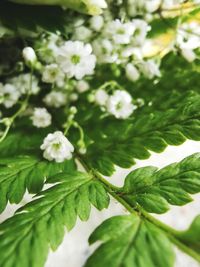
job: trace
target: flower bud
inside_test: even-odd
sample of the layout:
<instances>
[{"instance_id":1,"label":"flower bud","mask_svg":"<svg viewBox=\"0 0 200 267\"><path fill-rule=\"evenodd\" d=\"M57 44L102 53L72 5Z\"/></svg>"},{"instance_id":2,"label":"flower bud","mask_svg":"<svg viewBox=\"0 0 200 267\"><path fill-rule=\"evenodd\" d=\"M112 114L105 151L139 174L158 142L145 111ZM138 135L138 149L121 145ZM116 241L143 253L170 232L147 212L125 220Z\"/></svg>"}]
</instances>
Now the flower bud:
<instances>
[{"instance_id":1,"label":"flower bud","mask_svg":"<svg viewBox=\"0 0 200 267\"><path fill-rule=\"evenodd\" d=\"M25 61L27 64L33 66L37 59L34 49L30 47L25 47L22 52L23 57Z\"/></svg>"}]
</instances>

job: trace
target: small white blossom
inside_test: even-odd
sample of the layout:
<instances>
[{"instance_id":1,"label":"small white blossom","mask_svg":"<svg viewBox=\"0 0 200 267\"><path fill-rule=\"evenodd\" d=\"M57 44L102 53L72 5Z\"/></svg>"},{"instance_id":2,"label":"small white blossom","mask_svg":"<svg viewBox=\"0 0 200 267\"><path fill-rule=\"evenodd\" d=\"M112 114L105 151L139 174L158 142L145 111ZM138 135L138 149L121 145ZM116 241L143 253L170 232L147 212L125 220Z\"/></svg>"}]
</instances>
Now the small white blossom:
<instances>
[{"instance_id":1,"label":"small white blossom","mask_svg":"<svg viewBox=\"0 0 200 267\"><path fill-rule=\"evenodd\" d=\"M93 16L90 20L90 27L94 30L98 32L101 30L104 24L104 20L102 16Z\"/></svg>"},{"instance_id":2,"label":"small white blossom","mask_svg":"<svg viewBox=\"0 0 200 267\"><path fill-rule=\"evenodd\" d=\"M66 94L65 94L61 92L53 91L51 92L45 96L43 100L47 106L52 107L58 108L64 106L67 102L67 98Z\"/></svg>"},{"instance_id":3,"label":"small white blossom","mask_svg":"<svg viewBox=\"0 0 200 267\"><path fill-rule=\"evenodd\" d=\"M163 0L139 0L141 1L135 0L128 0L128 14L133 17L137 16L138 14L142 14L147 13L145 12L151 13L157 10L158 9L160 5Z\"/></svg>"},{"instance_id":4,"label":"small white blossom","mask_svg":"<svg viewBox=\"0 0 200 267\"><path fill-rule=\"evenodd\" d=\"M47 110L46 108L35 108L33 112L33 114L31 118L33 125L38 128L44 128L49 126L50 125L51 125L52 116L51 115Z\"/></svg>"},{"instance_id":5,"label":"small white blossom","mask_svg":"<svg viewBox=\"0 0 200 267\"><path fill-rule=\"evenodd\" d=\"M74 102L78 100L79 96L77 93L72 93L69 97L70 101Z\"/></svg>"},{"instance_id":6,"label":"small white blossom","mask_svg":"<svg viewBox=\"0 0 200 267\"><path fill-rule=\"evenodd\" d=\"M188 49L192 50L197 48L200 47L200 24L199 24L196 22L192 22L190 23L185 23L179 27L176 41L178 46L182 49Z\"/></svg>"},{"instance_id":7,"label":"small white blossom","mask_svg":"<svg viewBox=\"0 0 200 267\"><path fill-rule=\"evenodd\" d=\"M37 58L34 50L32 47L25 47L22 52L23 57L26 63L27 62L28 64L32 64L31 65L35 63Z\"/></svg>"},{"instance_id":8,"label":"small white blossom","mask_svg":"<svg viewBox=\"0 0 200 267\"><path fill-rule=\"evenodd\" d=\"M40 56L42 60L49 64L53 62L55 62L55 60L57 56L58 48L59 50L60 36L57 34L51 34L46 37L42 36L42 40L40 40L37 42L36 43L36 47L38 51L38 55Z\"/></svg>"},{"instance_id":9,"label":"small white blossom","mask_svg":"<svg viewBox=\"0 0 200 267\"><path fill-rule=\"evenodd\" d=\"M98 7L103 9L106 8L107 8L107 4L105 0L89 0L90 4L91 4Z\"/></svg>"},{"instance_id":10,"label":"small white blossom","mask_svg":"<svg viewBox=\"0 0 200 267\"><path fill-rule=\"evenodd\" d=\"M83 93L89 90L89 86L88 82L84 81L86 80L81 80L79 81L78 81L76 85L76 89L79 93Z\"/></svg>"},{"instance_id":11,"label":"small white blossom","mask_svg":"<svg viewBox=\"0 0 200 267\"><path fill-rule=\"evenodd\" d=\"M185 1L183 0L162 0L162 8L169 9L175 6L179 5Z\"/></svg>"},{"instance_id":12,"label":"small white blossom","mask_svg":"<svg viewBox=\"0 0 200 267\"><path fill-rule=\"evenodd\" d=\"M27 74L21 74L18 76L14 77L10 79L9 78L9 83L13 84L21 94L25 94L30 93L36 95L40 90L38 83L38 78L37 80L36 76L32 75L32 78L30 73L25 73Z\"/></svg>"},{"instance_id":13,"label":"small white blossom","mask_svg":"<svg viewBox=\"0 0 200 267\"><path fill-rule=\"evenodd\" d=\"M42 76L42 81L46 83L54 83L59 87L63 87L64 85L65 74L61 71L57 64L52 64L45 66Z\"/></svg>"},{"instance_id":14,"label":"small white blossom","mask_svg":"<svg viewBox=\"0 0 200 267\"><path fill-rule=\"evenodd\" d=\"M108 112L116 117L116 118L121 119L125 119L129 117L137 107L132 104L132 98L130 94L128 92L120 90L116 90L113 95L109 97L108 101L107 102L107 108Z\"/></svg>"},{"instance_id":15,"label":"small white blossom","mask_svg":"<svg viewBox=\"0 0 200 267\"><path fill-rule=\"evenodd\" d=\"M155 11L159 8L160 4L162 4L163 0L144 0L143 1L145 4L145 11L151 13ZM167 0L164 0L165 1Z\"/></svg>"},{"instance_id":16,"label":"small white blossom","mask_svg":"<svg viewBox=\"0 0 200 267\"><path fill-rule=\"evenodd\" d=\"M79 26L81 27L77 27L75 30L73 37L74 40L85 41L89 40L92 35L92 31L86 27L84 26Z\"/></svg>"},{"instance_id":17,"label":"small white blossom","mask_svg":"<svg viewBox=\"0 0 200 267\"><path fill-rule=\"evenodd\" d=\"M138 70L133 64L129 63L130 64L127 64L125 71L126 69L126 76L129 80L135 82L133 81L137 81L140 77L140 72Z\"/></svg>"},{"instance_id":18,"label":"small white blossom","mask_svg":"<svg viewBox=\"0 0 200 267\"><path fill-rule=\"evenodd\" d=\"M142 52L141 48L135 47L130 46L132 47L128 47L124 49L123 48L122 54L121 52L122 57L128 58L131 57L136 60L140 60L140 62L143 58Z\"/></svg>"},{"instance_id":19,"label":"small white blossom","mask_svg":"<svg viewBox=\"0 0 200 267\"><path fill-rule=\"evenodd\" d=\"M85 44L79 41L66 41L64 45L60 47L58 54L57 61L59 65L65 74L70 78L74 77L78 80L81 80L85 75L89 75L93 74L96 62L96 58L92 53L92 48L90 44L83 45Z\"/></svg>"},{"instance_id":20,"label":"small white blossom","mask_svg":"<svg viewBox=\"0 0 200 267\"><path fill-rule=\"evenodd\" d=\"M63 162L72 158L72 154L74 151L74 147L64 135L61 131L56 131L56 132L46 135L48 136L44 139L43 143L40 148L43 150L44 150L43 157L48 160L50 161L54 160L59 163Z\"/></svg>"},{"instance_id":21,"label":"small white blossom","mask_svg":"<svg viewBox=\"0 0 200 267\"><path fill-rule=\"evenodd\" d=\"M98 89L95 94L95 101L98 105L105 106L109 97L109 96L106 91L102 89Z\"/></svg>"},{"instance_id":22,"label":"small white blossom","mask_svg":"<svg viewBox=\"0 0 200 267\"><path fill-rule=\"evenodd\" d=\"M132 36L135 30L134 24L131 22L123 23L118 19L117 19L114 21L108 22L105 29L105 34L110 38L117 44L129 44Z\"/></svg>"},{"instance_id":23,"label":"small white blossom","mask_svg":"<svg viewBox=\"0 0 200 267\"><path fill-rule=\"evenodd\" d=\"M112 63L116 61L118 57L119 56L115 53L113 45L111 41L107 39L102 39L98 38L100 39L96 39L92 44L94 52L95 56L96 55L98 63Z\"/></svg>"},{"instance_id":24,"label":"small white blossom","mask_svg":"<svg viewBox=\"0 0 200 267\"><path fill-rule=\"evenodd\" d=\"M16 104L20 96L20 94L16 87L13 85L8 83L4 85L0 84L0 97L2 100L3 104L6 108L10 108Z\"/></svg>"},{"instance_id":25,"label":"small white blossom","mask_svg":"<svg viewBox=\"0 0 200 267\"><path fill-rule=\"evenodd\" d=\"M155 77L160 77L161 75L159 67L159 65L155 60L151 59L140 63L139 67L140 67L141 72L143 73L146 78L151 79Z\"/></svg>"},{"instance_id":26,"label":"small white blossom","mask_svg":"<svg viewBox=\"0 0 200 267\"><path fill-rule=\"evenodd\" d=\"M182 56L189 62L192 62L196 59L196 55L194 51L189 49L182 49L181 52Z\"/></svg>"},{"instance_id":27,"label":"small white blossom","mask_svg":"<svg viewBox=\"0 0 200 267\"><path fill-rule=\"evenodd\" d=\"M150 26L147 23L147 22L141 19L134 19L133 21L132 19L133 26L134 24L135 29L132 39L132 43L137 46L139 45L141 46L144 42L148 32L150 30Z\"/></svg>"}]
</instances>

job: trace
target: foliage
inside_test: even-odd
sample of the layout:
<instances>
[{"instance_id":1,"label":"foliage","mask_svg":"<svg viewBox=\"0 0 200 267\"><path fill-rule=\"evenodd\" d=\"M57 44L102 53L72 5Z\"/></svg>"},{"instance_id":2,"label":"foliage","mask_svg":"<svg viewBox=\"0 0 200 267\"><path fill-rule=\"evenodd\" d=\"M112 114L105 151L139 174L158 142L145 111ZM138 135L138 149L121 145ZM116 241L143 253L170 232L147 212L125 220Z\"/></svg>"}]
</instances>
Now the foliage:
<instances>
[{"instance_id":1,"label":"foliage","mask_svg":"<svg viewBox=\"0 0 200 267\"><path fill-rule=\"evenodd\" d=\"M0 227L0 262L1 266L17 266L24 267L28 266L33 267L33 266L38 267L43 266L50 246L54 251L62 241L64 234L64 226L66 226L69 231L73 228L76 222L77 216L83 221L85 221L89 218L91 206L92 203L97 209L101 210L108 207L109 202L109 198L103 186L98 181L94 181L90 175L83 173L71 171L73 172L64 172L51 177L46 181L51 184L56 183L57 184L37 195L39 197L22 208L11 218L4 222Z\"/></svg>"},{"instance_id":2,"label":"foliage","mask_svg":"<svg viewBox=\"0 0 200 267\"><path fill-rule=\"evenodd\" d=\"M143 267L147 266L152 267L156 266L161 267L169 267L173 266L175 257L170 242L163 232L148 221L140 219L138 216L132 214L127 216L121 216L113 217L102 223L94 232L90 237L89 242L92 244L97 241L103 241L100 246L88 260L85 265L86 267L99 266L110 266L112 267L123 266L127 267L132 266L139 266Z\"/></svg>"},{"instance_id":3,"label":"foliage","mask_svg":"<svg viewBox=\"0 0 200 267\"><path fill-rule=\"evenodd\" d=\"M174 245L195 259L200 263L200 216L196 218L186 231L178 231L161 222L149 213L161 214L168 211L171 205L182 206L192 201L191 195L200 192L200 153L195 154L161 169L150 166L135 169L128 174L122 187L115 187L105 176L112 176L116 167L132 168L138 160L148 159L152 152L161 153L170 145L177 146L188 140L200 141L200 122L199 59L200 52L199 7L196 1L187 1L169 9L165 7L166 1L161 1L157 7L147 5L147 1L107 1L108 10L100 16L91 17L87 14L99 14L106 5L104 1L79 0L75 1L64 1L16 0L19 4L5 0L0 2L0 212L4 211L8 203L21 204L26 191L34 195L33 200L23 206L11 217L0 224L0 267L40 267L44 266L49 250L56 250L63 240L65 232L74 229L77 219L88 221L92 206L100 211L108 207L112 197L131 214L113 217L102 223L89 238L90 245L100 241L100 244L86 262L85 267L103 266L118 267L173 267L175 260ZM154 54L145 54L146 45L154 49L160 41L162 47ZM72 10L60 8L62 4Z\"/></svg>"},{"instance_id":4,"label":"foliage","mask_svg":"<svg viewBox=\"0 0 200 267\"><path fill-rule=\"evenodd\" d=\"M151 213L162 213L166 212L169 208L168 203L172 205L185 205L192 200L188 193L193 194L200 192L200 179L199 154L196 154L184 159L184 160L179 163L175 163L164 168L160 170L154 167L146 167L138 169L132 172L126 177L124 186L122 190L123 198L132 205L135 206L137 203L141 206L147 211Z\"/></svg>"}]
</instances>

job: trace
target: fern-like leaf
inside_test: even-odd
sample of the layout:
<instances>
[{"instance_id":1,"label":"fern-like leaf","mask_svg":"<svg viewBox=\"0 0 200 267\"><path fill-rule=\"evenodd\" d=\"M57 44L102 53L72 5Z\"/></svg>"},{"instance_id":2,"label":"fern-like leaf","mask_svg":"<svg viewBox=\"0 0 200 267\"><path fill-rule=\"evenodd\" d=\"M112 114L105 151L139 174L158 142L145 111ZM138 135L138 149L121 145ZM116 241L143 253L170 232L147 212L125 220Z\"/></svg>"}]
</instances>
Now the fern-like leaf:
<instances>
[{"instance_id":1,"label":"fern-like leaf","mask_svg":"<svg viewBox=\"0 0 200 267\"><path fill-rule=\"evenodd\" d=\"M73 161L68 161L61 163L49 162L45 160L38 157L30 156L21 156L21 157L1 159L0 164L0 212L2 212L6 206L8 199L12 203L19 203L22 199L27 187L29 193L38 193L42 189L45 179L47 179L51 176L64 171L70 171L75 169L75 165Z\"/></svg>"},{"instance_id":2,"label":"fern-like leaf","mask_svg":"<svg viewBox=\"0 0 200 267\"><path fill-rule=\"evenodd\" d=\"M182 161L178 163L174 163L163 168L159 170L155 167L145 167L137 169L133 171L126 177L124 186L121 192L124 198L130 205L134 206L139 205L147 211L153 213L162 213L166 212L169 208L168 203L172 205L183 205L193 200L189 194L194 194L200 192L200 154L198 153L186 158Z\"/></svg>"},{"instance_id":3,"label":"fern-like leaf","mask_svg":"<svg viewBox=\"0 0 200 267\"><path fill-rule=\"evenodd\" d=\"M23 207L11 218L0 225L0 266L7 267L43 267L50 246L54 251L62 241L64 234L64 225L69 230L73 229L78 215L83 222L87 220L90 214L91 204L100 210L108 207L109 202L109 198L103 186L91 176L87 174L79 172L70 172L56 175L48 180L49 183L58 183L47 190L40 193L39 198Z\"/></svg>"},{"instance_id":4,"label":"fern-like leaf","mask_svg":"<svg viewBox=\"0 0 200 267\"><path fill-rule=\"evenodd\" d=\"M90 237L89 242L92 244L97 241L103 242L100 246L88 260L84 267L100 267L104 266L117 267L148 267L173 267L175 256L170 242L164 233L151 223L141 219L134 214L126 216L118 216L108 219L99 226Z\"/></svg>"},{"instance_id":5,"label":"fern-like leaf","mask_svg":"<svg viewBox=\"0 0 200 267\"><path fill-rule=\"evenodd\" d=\"M163 151L168 145L180 145L187 139L196 140L200 140L200 113L199 109L200 103L200 95L196 94L193 94L184 99L174 108L168 108L164 110L154 110L147 114L146 112L142 113L142 111L135 112L135 116L125 121L120 121L113 118L99 118L97 123L97 114L93 117L85 118L85 122L81 122L85 130L90 143L86 157L91 166L97 169L105 175L112 175L115 165L125 168L131 167L134 163L134 159L147 159L150 155L149 151L153 151L159 153ZM91 131L91 125L95 125L93 131Z\"/></svg>"}]
</instances>

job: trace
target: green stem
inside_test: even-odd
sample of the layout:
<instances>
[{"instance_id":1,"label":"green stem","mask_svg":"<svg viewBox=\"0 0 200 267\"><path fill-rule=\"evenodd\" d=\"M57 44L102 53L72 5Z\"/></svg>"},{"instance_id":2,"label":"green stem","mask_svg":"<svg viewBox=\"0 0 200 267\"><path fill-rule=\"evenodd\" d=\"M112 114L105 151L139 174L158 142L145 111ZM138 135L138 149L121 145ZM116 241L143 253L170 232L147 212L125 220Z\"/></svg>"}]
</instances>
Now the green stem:
<instances>
[{"instance_id":1,"label":"green stem","mask_svg":"<svg viewBox=\"0 0 200 267\"><path fill-rule=\"evenodd\" d=\"M99 172L95 170L90 168L84 160L78 155L77 156L77 157L80 162L87 172L89 172L93 174L94 178L102 182L106 189L114 199L116 199L120 204L126 208L126 210L133 214L133 213L138 215L139 216L144 218L153 224L166 233L169 239L181 250L185 253L189 255L193 258L199 262L200 262L200 255L194 251L186 245L181 242L177 237L179 233L180 232L176 230L160 221L145 211L140 207L138 206L135 208L131 207L119 194L119 190L120 188L115 186L110 183L105 179L102 176Z\"/></svg>"},{"instance_id":2,"label":"green stem","mask_svg":"<svg viewBox=\"0 0 200 267\"><path fill-rule=\"evenodd\" d=\"M28 103L28 99L26 99L22 104L15 114L11 117L7 118L7 119L9 122L6 126L5 130L3 134L0 139L0 143L4 141L4 140L8 134L13 123L18 116L24 111L25 111L26 108Z\"/></svg>"},{"instance_id":3,"label":"green stem","mask_svg":"<svg viewBox=\"0 0 200 267\"><path fill-rule=\"evenodd\" d=\"M6 128L4 132L3 133L3 134L0 139L0 143L3 142L3 141L6 137L10 129L11 125L7 125L9 126L6 126Z\"/></svg>"}]
</instances>

